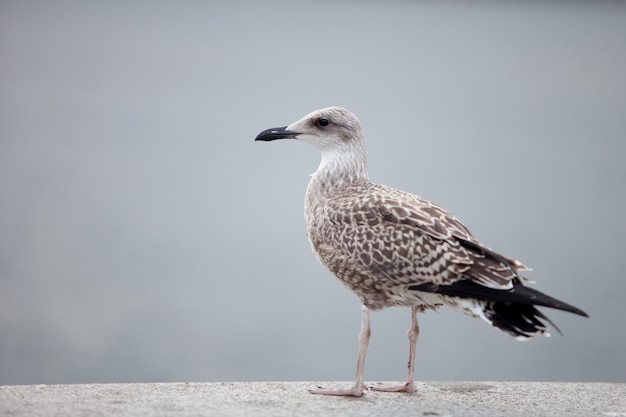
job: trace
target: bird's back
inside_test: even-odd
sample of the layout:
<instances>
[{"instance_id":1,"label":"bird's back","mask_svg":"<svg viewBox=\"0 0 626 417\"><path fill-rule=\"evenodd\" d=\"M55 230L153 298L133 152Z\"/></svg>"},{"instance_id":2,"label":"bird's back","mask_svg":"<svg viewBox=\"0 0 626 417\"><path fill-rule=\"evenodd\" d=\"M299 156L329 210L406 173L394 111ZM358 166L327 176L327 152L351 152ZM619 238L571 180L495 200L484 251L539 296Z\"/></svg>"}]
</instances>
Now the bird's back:
<instances>
[{"instance_id":1,"label":"bird's back","mask_svg":"<svg viewBox=\"0 0 626 417\"><path fill-rule=\"evenodd\" d=\"M482 247L465 226L449 212L426 200L408 193L366 180L360 180L338 187L331 192L312 198L308 196L306 214L308 235L313 248L321 262L341 281L363 298L368 293L383 293L375 296L377 304L411 304L410 300L399 300L386 292L405 291L406 286L426 284L445 285L461 280L473 268L477 269L476 280L497 288L510 288L517 271L522 265L511 259L496 255L503 259L493 261L478 271L479 262L486 263ZM480 252L469 250L462 242L481 248Z\"/></svg>"}]
</instances>

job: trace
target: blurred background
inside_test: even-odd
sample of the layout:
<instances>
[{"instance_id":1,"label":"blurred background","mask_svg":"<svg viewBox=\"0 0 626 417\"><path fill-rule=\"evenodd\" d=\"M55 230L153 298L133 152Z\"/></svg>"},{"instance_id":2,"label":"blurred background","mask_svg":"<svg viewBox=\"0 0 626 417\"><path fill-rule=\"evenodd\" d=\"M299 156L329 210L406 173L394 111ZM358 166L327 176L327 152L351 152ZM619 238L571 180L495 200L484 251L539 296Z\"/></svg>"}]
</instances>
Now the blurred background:
<instances>
[{"instance_id":1,"label":"blurred background","mask_svg":"<svg viewBox=\"0 0 626 417\"><path fill-rule=\"evenodd\" d=\"M535 268L529 275L539 289L589 312L590 319L543 309L565 334L521 343L476 320L448 310L422 314L416 369L417 380L626 381L626 216L626 8L622 2L434 2L278 1L266 2L36 2L4 1L0 2L0 384L184 381L351 380L354 374L360 318L359 301L324 270L311 253L304 231L303 200L308 179L320 160L316 149L297 142L254 143L255 135L266 128L287 125L315 109L337 104L359 115L367 135L371 179L435 200L465 222L482 242ZM405 379L410 309L394 308L373 314L366 381Z\"/></svg>"}]
</instances>

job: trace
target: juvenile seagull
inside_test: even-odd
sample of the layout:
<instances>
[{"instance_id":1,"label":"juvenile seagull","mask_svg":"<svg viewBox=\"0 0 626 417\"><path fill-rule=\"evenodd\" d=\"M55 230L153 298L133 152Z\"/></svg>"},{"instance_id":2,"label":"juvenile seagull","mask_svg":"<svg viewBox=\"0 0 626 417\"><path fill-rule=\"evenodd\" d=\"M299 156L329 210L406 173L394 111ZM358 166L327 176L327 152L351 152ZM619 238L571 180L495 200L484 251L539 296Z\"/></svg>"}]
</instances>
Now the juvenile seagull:
<instances>
[{"instance_id":1,"label":"juvenile seagull","mask_svg":"<svg viewBox=\"0 0 626 417\"><path fill-rule=\"evenodd\" d=\"M444 305L484 321L521 340L538 335L549 336L544 320L556 327L535 305L550 307L587 317L586 312L524 285L525 278L518 273L528 268L518 261L495 252L478 241L463 224L448 211L421 197L369 181L367 171L367 155L361 124L354 114L340 107L329 107L311 113L289 126L268 129L260 133L255 140L297 139L317 147L321 152L321 163L308 184L305 200L305 216L308 238L318 260L343 284L360 298L362 315L356 376L353 386L347 389L316 389L310 393L328 395L361 396L367 388L364 384L364 364L370 336L370 311L393 306L411 307L411 325L408 331L410 347L408 378L404 384L372 387L377 391L415 392L414 377L415 350L419 332L417 313Z\"/></svg>"}]
</instances>

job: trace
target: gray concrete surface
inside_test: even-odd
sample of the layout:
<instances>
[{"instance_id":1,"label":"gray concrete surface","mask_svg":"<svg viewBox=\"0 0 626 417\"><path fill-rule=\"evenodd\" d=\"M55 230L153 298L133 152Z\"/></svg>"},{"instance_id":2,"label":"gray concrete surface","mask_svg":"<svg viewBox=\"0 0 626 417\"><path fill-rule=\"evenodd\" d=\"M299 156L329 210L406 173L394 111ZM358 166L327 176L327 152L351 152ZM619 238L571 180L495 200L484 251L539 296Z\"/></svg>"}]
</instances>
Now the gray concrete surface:
<instances>
[{"instance_id":1,"label":"gray concrete surface","mask_svg":"<svg viewBox=\"0 0 626 417\"><path fill-rule=\"evenodd\" d=\"M63 416L70 417L87 416L91 417L121 415L128 416L371 416L602 416L616 417L626 416L626 383L490 382L419 382L417 394L381 393L370 391L360 398L329 397L312 395L306 391L316 386L315 382L248 382L242 383L168 383L45 385L0 386L0 416ZM323 384L334 387L340 383Z\"/></svg>"}]
</instances>

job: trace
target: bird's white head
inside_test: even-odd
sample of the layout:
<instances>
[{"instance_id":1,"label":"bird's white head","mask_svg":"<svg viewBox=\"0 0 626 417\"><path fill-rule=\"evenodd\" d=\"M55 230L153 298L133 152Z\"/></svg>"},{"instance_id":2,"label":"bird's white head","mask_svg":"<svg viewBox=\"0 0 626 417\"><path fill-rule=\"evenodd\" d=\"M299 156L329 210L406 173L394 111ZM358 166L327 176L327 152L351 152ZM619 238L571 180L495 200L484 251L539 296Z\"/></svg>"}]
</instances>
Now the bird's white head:
<instances>
[{"instance_id":1,"label":"bird's white head","mask_svg":"<svg viewBox=\"0 0 626 417\"><path fill-rule=\"evenodd\" d=\"M328 107L310 113L299 120L287 126L265 130L258 135L255 140L268 141L279 139L296 139L311 144L320 150L322 154L322 160L317 173L321 175L324 170L332 171L332 175L347 176L351 179L360 178L367 178L367 155L364 137L360 122L356 116L348 110L340 107Z\"/></svg>"}]
</instances>

